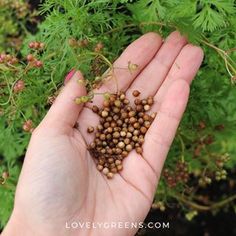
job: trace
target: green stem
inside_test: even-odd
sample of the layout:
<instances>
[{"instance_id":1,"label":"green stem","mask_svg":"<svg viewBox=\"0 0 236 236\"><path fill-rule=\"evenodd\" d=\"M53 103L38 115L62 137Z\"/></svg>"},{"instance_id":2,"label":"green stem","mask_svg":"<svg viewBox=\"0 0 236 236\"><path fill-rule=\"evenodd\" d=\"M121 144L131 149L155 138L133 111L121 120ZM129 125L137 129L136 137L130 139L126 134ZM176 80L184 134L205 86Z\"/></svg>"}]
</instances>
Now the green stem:
<instances>
[{"instance_id":1,"label":"green stem","mask_svg":"<svg viewBox=\"0 0 236 236\"><path fill-rule=\"evenodd\" d=\"M179 195L181 194L173 193L175 194L171 195L179 201L189 206L194 209L198 210L199 211L207 211L214 210L220 208L233 201L236 199L236 194L231 196L230 197L220 201L212 204L210 205L201 205L195 202L191 201L185 196Z\"/></svg>"},{"instance_id":2,"label":"green stem","mask_svg":"<svg viewBox=\"0 0 236 236\"><path fill-rule=\"evenodd\" d=\"M184 157L185 147L184 142L180 134L179 133L178 138L180 142L181 148L181 161L184 162Z\"/></svg>"}]
</instances>

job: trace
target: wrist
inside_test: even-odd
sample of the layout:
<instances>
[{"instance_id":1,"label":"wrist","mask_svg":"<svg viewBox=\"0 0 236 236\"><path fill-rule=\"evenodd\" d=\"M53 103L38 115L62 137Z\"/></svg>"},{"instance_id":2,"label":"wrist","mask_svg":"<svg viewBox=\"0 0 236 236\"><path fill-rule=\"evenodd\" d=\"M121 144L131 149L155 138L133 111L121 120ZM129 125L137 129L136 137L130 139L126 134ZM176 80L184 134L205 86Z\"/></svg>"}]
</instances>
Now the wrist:
<instances>
[{"instance_id":1,"label":"wrist","mask_svg":"<svg viewBox=\"0 0 236 236\"><path fill-rule=\"evenodd\" d=\"M7 224L3 230L2 234L0 236L33 236L31 235L38 236L51 236L56 235L54 236L67 235L72 235L71 232L68 232L68 234L65 234L65 232L58 231L58 232L54 229L45 227L45 226L46 225L42 226L37 225L36 227L34 223L32 226L32 224L25 220L24 216L23 216L19 213L17 213L14 209L12 213L12 214Z\"/></svg>"},{"instance_id":2,"label":"wrist","mask_svg":"<svg viewBox=\"0 0 236 236\"><path fill-rule=\"evenodd\" d=\"M12 214L10 218L1 235L2 236L10 236L8 235L15 236L23 236L33 235L33 232L31 232L30 228L26 226L26 225L21 217L17 216L17 215L14 210L13 210Z\"/></svg>"}]
</instances>

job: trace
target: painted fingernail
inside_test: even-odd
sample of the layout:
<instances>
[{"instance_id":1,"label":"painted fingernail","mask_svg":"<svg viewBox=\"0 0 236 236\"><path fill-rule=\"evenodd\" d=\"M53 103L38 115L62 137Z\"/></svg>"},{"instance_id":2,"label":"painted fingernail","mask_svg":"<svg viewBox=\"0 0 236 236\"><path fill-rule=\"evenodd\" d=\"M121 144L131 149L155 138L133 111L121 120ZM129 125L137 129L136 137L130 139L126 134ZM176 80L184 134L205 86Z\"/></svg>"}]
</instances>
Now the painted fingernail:
<instances>
[{"instance_id":1,"label":"painted fingernail","mask_svg":"<svg viewBox=\"0 0 236 236\"><path fill-rule=\"evenodd\" d=\"M71 78L72 78L76 71L75 69L72 69L67 75L64 80L64 84L68 83Z\"/></svg>"}]
</instances>

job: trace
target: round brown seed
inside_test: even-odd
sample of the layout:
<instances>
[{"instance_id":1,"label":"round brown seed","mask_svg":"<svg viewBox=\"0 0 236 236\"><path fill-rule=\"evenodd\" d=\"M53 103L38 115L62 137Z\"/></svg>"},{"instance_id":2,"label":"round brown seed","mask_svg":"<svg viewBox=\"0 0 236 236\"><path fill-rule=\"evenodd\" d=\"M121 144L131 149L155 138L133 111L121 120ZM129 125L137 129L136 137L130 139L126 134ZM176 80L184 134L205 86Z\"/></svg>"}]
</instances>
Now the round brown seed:
<instances>
[{"instance_id":1,"label":"round brown seed","mask_svg":"<svg viewBox=\"0 0 236 236\"><path fill-rule=\"evenodd\" d=\"M107 122L110 122L114 119L110 116L108 116L106 119Z\"/></svg>"},{"instance_id":2,"label":"round brown seed","mask_svg":"<svg viewBox=\"0 0 236 236\"><path fill-rule=\"evenodd\" d=\"M109 172L109 170L106 166L105 169L104 167L102 171L103 173L103 174L107 175Z\"/></svg>"},{"instance_id":3,"label":"round brown seed","mask_svg":"<svg viewBox=\"0 0 236 236\"><path fill-rule=\"evenodd\" d=\"M118 172L116 167L112 168L109 170L114 174Z\"/></svg>"},{"instance_id":4,"label":"round brown seed","mask_svg":"<svg viewBox=\"0 0 236 236\"><path fill-rule=\"evenodd\" d=\"M121 142L118 143L117 146L122 149L125 147L125 143L121 141Z\"/></svg>"},{"instance_id":5,"label":"round brown seed","mask_svg":"<svg viewBox=\"0 0 236 236\"><path fill-rule=\"evenodd\" d=\"M116 160L115 163L116 165L120 165L121 163L121 161L120 160Z\"/></svg>"},{"instance_id":6,"label":"round brown seed","mask_svg":"<svg viewBox=\"0 0 236 236\"><path fill-rule=\"evenodd\" d=\"M140 105L141 104L141 100L137 98L137 99L134 100L134 104L136 105Z\"/></svg>"},{"instance_id":7,"label":"round brown seed","mask_svg":"<svg viewBox=\"0 0 236 236\"><path fill-rule=\"evenodd\" d=\"M115 153L117 154L121 154L122 152L121 148L116 148Z\"/></svg>"},{"instance_id":8,"label":"round brown seed","mask_svg":"<svg viewBox=\"0 0 236 236\"><path fill-rule=\"evenodd\" d=\"M116 167L115 163L114 162L110 164L109 167L110 169Z\"/></svg>"},{"instance_id":9,"label":"round brown seed","mask_svg":"<svg viewBox=\"0 0 236 236\"><path fill-rule=\"evenodd\" d=\"M139 118L138 120L139 124L143 124L144 122L143 118Z\"/></svg>"},{"instance_id":10,"label":"round brown seed","mask_svg":"<svg viewBox=\"0 0 236 236\"><path fill-rule=\"evenodd\" d=\"M143 149L140 147L136 147L135 151L136 149L136 153L141 154L143 153Z\"/></svg>"},{"instance_id":11,"label":"round brown seed","mask_svg":"<svg viewBox=\"0 0 236 236\"><path fill-rule=\"evenodd\" d=\"M94 149L96 146L95 142L91 142L89 146L90 149Z\"/></svg>"},{"instance_id":12,"label":"round brown seed","mask_svg":"<svg viewBox=\"0 0 236 236\"><path fill-rule=\"evenodd\" d=\"M100 123L97 127L98 132L99 131L103 130L103 127Z\"/></svg>"},{"instance_id":13,"label":"round brown seed","mask_svg":"<svg viewBox=\"0 0 236 236\"><path fill-rule=\"evenodd\" d=\"M136 114L136 112L134 111L130 111L128 114L129 117L134 117Z\"/></svg>"},{"instance_id":14,"label":"round brown seed","mask_svg":"<svg viewBox=\"0 0 236 236\"><path fill-rule=\"evenodd\" d=\"M100 152L103 154L107 153L106 152L106 149L103 148L103 150L102 148Z\"/></svg>"},{"instance_id":15,"label":"round brown seed","mask_svg":"<svg viewBox=\"0 0 236 236\"><path fill-rule=\"evenodd\" d=\"M147 129L151 126L151 122L150 121L146 121L145 120L144 125Z\"/></svg>"},{"instance_id":16,"label":"round brown seed","mask_svg":"<svg viewBox=\"0 0 236 236\"><path fill-rule=\"evenodd\" d=\"M105 134L101 134L100 136L100 140L106 140L106 135Z\"/></svg>"},{"instance_id":17,"label":"round brown seed","mask_svg":"<svg viewBox=\"0 0 236 236\"><path fill-rule=\"evenodd\" d=\"M139 112L138 115L140 118L143 118L144 114L143 112Z\"/></svg>"},{"instance_id":18,"label":"round brown seed","mask_svg":"<svg viewBox=\"0 0 236 236\"><path fill-rule=\"evenodd\" d=\"M124 100L126 98L124 93L123 92L120 96L120 100Z\"/></svg>"},{"instance_id":19,"label":"round brown seed","mask_svg":"<svg viewBox=\"0 0 236 236\"><path fill-rule=\"evenodd\" d=\"M121 118L124 119L128 117L128 113L127 112L123 112L122 114L121 112Z\"/></svg>"},{"instance_id":20,"label":"round brown seed","mask_svg":"<svg viewBox=\"0 0 236 236\"><path fill-rule=\"evenodd\" d=\"M137 128L135 131L134 129L133 135L137 136L137 134L138 136L140 132Z\"/></svg>"},{"instance_id":21,"label":"round brown seed","mask_svg":"<svg viewBox=\"0 0 236 236\"><path fill-rule=\"evenodd\" d=\"M123 121L119 119L118 121L117 119L117 124L118 126L122 126L123 122Z\"/></svg>"},{"instance_id":22,"label":"round brown seed","mask_svg":"<svg viewBox=\"0 0 236 236\"><path fill-rule=\"evenodd\" d=\"M113 158L109 158L108 160L108 164L109 162L110 164L114 162L114 159Z\"/></svg>"},{"instance_id":23,"label":"round brown seed","mask_svg":"<svg viewBox=\"0 0 236 236\"><path fill-rule=\"evenodd\" d=\"M145 122L146 121L149 121L150 120L150 116L148 114L144 114L143 118Z\"/></svg>"},{"instance_id":24,"label":"round brown seed","mask_svg":"<svg viewBox=\"0 0 236 236\"><path fill-rule=\"evenodd\" d=\"M99 112L99 108L95 105L93 105L92 110L94 113L98 113Z\"/></svg>"},{"instance_id":25,"label":"round brown seed","mask_svg":"<svg viewBox=\"0 0 236 236\"><path fill-rule=\"evenodd\" d=\"M123 169L123 165L121 164L119 165L117 165L117 170L120 171Z\"/></svg>"},{"instance_id":26,"label":"round brown seed","mask_svg":"<svg viewBox=\"0 0 236 236\"><path fill-rule=\"evenodd\" d=\"M137 105L136 108L137 111L140 112L143 110L143 106L141 105Z\"/></svg>"},{"instance_id":27,"label":"round brown seed","mask_svg":"<svg viewBox=\"0 0 236 236\"><path fill-rule=\"evenodd\" d=\"M101 114L102 117L107 117L108 116L108 112L104 110L103 110Z\"/></svg>"},{"instance_id":28,"label":"round brown seed","mask_svg":"<svg viewBox=\"0 0 236 236\"><path fill-rule=\"evenodd\" d=\"M103 166L99 164L98 163L97 168L100 172L101 171L103 170Z\"/></svg>"},{"instance_id":29,"label":"round brown seed","mask_svg":"<svg viewBox=\"0 0 236 236\"><path fill-rule=\"evenodd\" d=\"M128 156L128 152L127 151L123 151L121 154L122 158L124 158Z\"/></svg>"},{"instance_id":30,"label":"round brown seed","mask_svg":"<svg viewBox=\"0 0 236 236\"><path fill-rule=\"evenodd\" d=\"M147 132L147 128L143 126L143 127L140 128L140 132L143 134L145 134Z\"/></svg>"},{"instance_id":31,"label":"round brown seed","mask_svg":"<svg viewBox=\"0 0 236 236\"><path fill-rule=\"evenodd\" d=\"M106 175L108 179L109 179L113 178L114 174L112 172L108 172L110 173L106 173L108 174Z\"/></svg>"},{"instance_id":32,"label":"round brown seed","mask_svg":"<svg viewBox=\"0 0 236 236\"><path fill-rule=\"evenodd\" d=\"M135 129L140 128L140 124L137 122L136 121L133 125L133 126Z\"/></svg>"},{"instance_id":33,"label":"round brown seed","mask_svg":"<svg viewBox=\"0 0 236 236\"><path fill-rule=\"evenodd\" d=\"M126 146L126 151L130 152L132 150L132 146L133 145L129 144Z\"/></svg>"},{"instance_id":34,"label":"round brown seed","mask_svg":"<svg viewBox=\"0 0 236 236\"><path fill-rule=\"evenodd\" d=\"M120 137L120 133L117 131L113 133L113 137L115 138L119 138Z\"/></svg>"},{"instance_id":35,"label":"round brown seed","mask_svg":"<svg viewBox=\"0 0 236 236\"><path fill-rule=\"evenodd\" d=\"M153 97L149 96L151 97L148 97L147 102L149 105L153 105L154 101Z\"/></svg>"},{"instance_id":36,"label":"round brown seed","mask_svg":"<svg viewBox=\"0 0 236 236\"><path fill-rule=\"evenodd\" d=\"M120 100L116 100L115 99L114 104L116 107L121 107L121 103Z\"/></svg>"},{"instance_id":37,"label":"round brown seed","mask_svg":"<svg viewBox=\"0 0 236 236\"><path fill-rule=\"evenodd\" d=\"M104 108L105 107L109 107L110 106L110 102L108 100L104 100L103 103Z\"/></svg>"},{"instance_id":38,"label":"round brown seed","mask_svg":"<svg viewBox=\"0 0 236 236\"><path fill-rule=\"evenodd\" d=\"M124 99L123 103L127 105L128 104L131 102L127 99Z\"/></svg>"},{"instance_id":39,"label":"round brown seed","mask_svg":"<svg viewBox=\"0 0 236 236\"><path fill-rule=\"evenodd\" d=\"M147 104L147 100L145 99L142 100L142 105L146 105Z\"/></svg>"},{"instance_id":40,"label":"round brown seed","mask_svg":"<svg viewBox=\"0 0 236 236\"><path fill-rule=\"evenodd\" d=\"M151 107L149 106L151 105L146 104L148 105L144 105L144 109L145 111L149 111Z\"/></svg>"},{"instance_id":41,"label":"round brown seed","mask_svg":"<svg viewBox=\"0 0 236 236\"><path fill-rule=\"evenodd\" d=\"M112 133L113 131L112 127L108 127L107 130L108 133Z\"/></svg>"},{"instance_id":42,"label":"round brown seed","mask_svg":"<svg viewBox=\"0 0 236 236\"><path fill-rule=\"evenodd\" d=\"M134 124L137 120L135 117L131 117L129 120L130 124Z\"/></svg>"},{"instance_id":43,"label":"round brown seed","mask_svg":"<svg viewBox=\"0 0 236 236\"><path fill-rule=\"evenodd\" d=\"M140 95L140 92L138 90L134 90L132 94L135 98L136 97Z\"/></svg>"},{"instance_id":44,"label":"round brown seed","mask_svg":"<svg viewBox=\"0 0 236 236\"><path fill-rule=\"evenodd\" d=\"M151 118L154 119L155 119L157 113L155 112L151 114Z\"/></svg>"},{"instance_id":45,"label":"round brown seed","mask_svg":"<svg viewBox=\"0 0 236 236\"><path fill-rule=\"evenodd\" d=\"M112 140L114 144L116 144L120 141L119 140L114 138L113 140Z\"/></svg>"}]
</instances>

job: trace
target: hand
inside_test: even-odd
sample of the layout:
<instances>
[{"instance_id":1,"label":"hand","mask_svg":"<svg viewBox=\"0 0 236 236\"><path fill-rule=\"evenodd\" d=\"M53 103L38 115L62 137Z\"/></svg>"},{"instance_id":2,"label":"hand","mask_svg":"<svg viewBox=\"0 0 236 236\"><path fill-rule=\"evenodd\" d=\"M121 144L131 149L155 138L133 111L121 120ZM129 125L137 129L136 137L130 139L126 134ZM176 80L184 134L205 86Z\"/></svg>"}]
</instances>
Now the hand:
<instances>
[{"instance_id":1,"label":"hand","mask_svg":"<svg viewBox=\"0 0 236 236\"><path fill-rule=\"evenodd\" d=\"M75 104L74 99L79 96L86 95L86 90L83 84L77 81L83 79L80 72L76 72L66 85L42 122L33 133L26 155L16 192L14 210L3 235L33 235L37 236L46 235L97 235L120 235L134 235L137 229L115 228L105 229L82 228L72 229L71 222L129 222L139 222L144 220L151 206L162 168L182 115L185 109L189 94L189 85L197 72L203 58L203 53L200 48L187 43L186 39L177 32L174 32L163 42L160 36L154 33L148 33L141 37L130 45L117 60L114 64L114 72L118 82L118 88L126 93L129 99L132 100L132 93L136 88L142 93L142 97L153 95L155 100L152 110L157 112L157 116L146 134L143 149L143 153L141 157L133 150L123 162L124 169L110 181L98 171L94 162L87 149L87 145L92 141L94 135L88 134L86 130L88 126L98 124L98 116L91 111L88 103L84 106ZM108 80L95 92L116 92L116 86L113 80ZM138 69L131 74L128 70L120 69L122 67L127 67L129 61L138 65ZM95 96L93 104L100 106L103 100L102 96ZM80 127L74 128L77 121Z\"/></svg>"}]
</instances>

